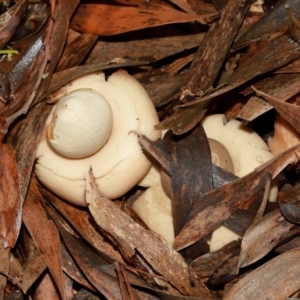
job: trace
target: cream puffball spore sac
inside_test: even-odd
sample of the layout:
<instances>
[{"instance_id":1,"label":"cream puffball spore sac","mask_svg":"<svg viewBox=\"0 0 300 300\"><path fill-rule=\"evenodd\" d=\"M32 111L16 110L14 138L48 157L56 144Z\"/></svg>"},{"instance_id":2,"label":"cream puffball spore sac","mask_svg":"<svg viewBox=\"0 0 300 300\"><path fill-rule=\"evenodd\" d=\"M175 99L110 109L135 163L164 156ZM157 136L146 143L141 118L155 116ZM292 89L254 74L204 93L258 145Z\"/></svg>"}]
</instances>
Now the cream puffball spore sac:
<instances>
[{"instance_id":1,"label":"cream puffball spore sac","mask_svg":"<svg viewBox=\"0 0 300 300\"><path fill-rule=\"evenodd\" d=\"M70 158L82 158L93 154L103 147L103 146L107 141L111 132L113 124L113 118L110 106L106 99L99 93L91 89L79 89L68 94L60 100L56 107L51 121L48 127L47 136L49 144L55 151L63 156Z\"/></svg>"}]
</instances>

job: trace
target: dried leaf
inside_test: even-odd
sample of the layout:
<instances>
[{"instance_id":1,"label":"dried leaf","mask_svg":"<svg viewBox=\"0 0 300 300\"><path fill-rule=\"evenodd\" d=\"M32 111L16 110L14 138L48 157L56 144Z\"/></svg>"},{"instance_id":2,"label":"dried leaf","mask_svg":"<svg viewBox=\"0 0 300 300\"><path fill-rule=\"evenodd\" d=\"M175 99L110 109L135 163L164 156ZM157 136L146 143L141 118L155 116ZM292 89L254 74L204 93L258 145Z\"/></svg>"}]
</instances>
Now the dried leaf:
<instances>
[{"instance_id":1,"label":"dried leaf","mask_svg":"<svg viewBox=\"0 0 300 300\"><path fill-rule=\"evenodd\" d=\"M268 253L283 241L288 239L299 234L300 230L294 227L294 225L285 220L280 213L279 208L264 217L257 222L250 226L246 232L242 240L240 257L239 260L239 268L247 266L257 261Z\"/></svg>"},{"instance_id":2,"label":"dried leaf","mask_svg":"<svg viewBox=\"0 0 300 300\"><path fill-rule=\"evenodd\" d=\"M45 67L44 74L48 74L41 83L36 98L39 99L42 94L47 90L54 71L58 61L62 53L65 43L67 36L69 24L69 19L73 13L79 1L80 0L60 0L56 1L52 0L50 2L52 7L51 12L51 17L49 21L49 28L48 35L45 41L46 53L47 59L49 62Z\"/></svg>"},{"instance_id":3,"label":"dried leaf","mask_svg":"<svg viewBox=\"0 0 300 300\"><path fill-rule=\"evenodd\" d=\"M14 34L17 27L21 21L26 11L27 6L27 2L26 0L22 0L20 1L19 1L2 15L0 17L0 49L3 49L5 46L9 41Z\"/></svg>"},{"instance_id":4,"label":"dried leaf","mask_svg":"<svg viewBox=\"0 0 300 300\"><path fill-rule=\"evenodd\" d=\"M189 34L184 30L168 26L160 27L159 31L152 29L147 30L142 36L138 34L138 38L132 32L132 36L125 37L114 36L108 40L100 37L97 43L89 55L86 61L86 64L103 63L114 60L118 58L128 59L140 61L147 61L154 62L192 48L198 47L201 43L205 35L202 30L198 30Z\"/></svg>"},{"instance_id":5,"label":"dried leaf","mask_svg":"<svg viewBox=\"0 0 300 300\"><path fill-rule=\"evenodd\" d=\"M238 277L238 269L239 251L235 251L237 252L232 252L230 257L227 258L229 259L224 260L222 264L215 271L210 277L207 283L207 285L209 288L214 290L219 288L223 286L227 283Z\"/></svg>"},{"instance_id":6,"label":"dried leaf","mask_svg":"<svg viewBox=\"0 0 300 300\"><path fill-rule=\"evenodd\" d=\"M196 199L213 189L212 168L210 148L205 132L200 122L193 130L186 134L176 138L176 136L171 139L171 190L172 212L175 236L179 233L186 223L187 220Z\"/></svg>"},{"instance_id":7,"label":"dried leaf","mask_svg":"<svg viewBox=\"0 0 300 300\"><path fill-rule=\"evenodd\" d=\"M138 138L141 145L155 158L166 171L169 175L171 173L171 169L170 162L171 159L170 154L164 142L160 140L154 142L149 139L145 136L142 135ZM233 181L239 178L232 174L217 166L212 164L213 184L215 188L220 187Z\"/></svg>"},{"instance_id":8,"label":"dried leaf","mask_svg":"<svg viewBox=\"0 0 300 300\"><path fill-rule=\"evenodd\" d=\"M259 96L261 96L269 102L280 114L282 116L300 133L300 124L299 120L300 112L300 107L296 105L281 101L266 94L262 92L258 91L254 88L253 88Z\"/></svg>"},{"instance_id":9,"label":"dried leaf","mask_svg":"<svg viewBox=\"0 0 300 300\"><path fill-rule=\"evenodd\" d=\"M9 273L10 267L10 255L11 249L6 247L5 245L6 241L2 238L0 236L0 298L1 300L4 298L7 281L7 277Z\"/></svg>"},{"instance_id":10,"label":"dried leaf","mask_svg":"<svg viewBox=\"0 0 300 300\"><path fill-rule=\"evenodd\" d=\"M287 221L292 223L295 224L300 224L300 208L294 203L280 203L279 206L281 212L284 217Z\"/></svg>"},{"instance_id":11,"label":"dried leaf","mask_svg":"<svg viewBox=\"0 0 300 300\"><path fill-rule=\"evenodd\" d=\"M186 133L197 125L202 118L205 114L207 110L203 108L203 103L199 103L194 105L176 109L175 113L168 118L156 125L155 124L155 129L162 130L171 129L174 134L179 135Z\"/></svg>"},{"instance_id":12,"label":"dried leaf","mask_svg":"<svg viewBox=\"0 0 300 300\"><path fill-rule=\"evenodd\" d=\"M77 265L77 264L73 258L69 253L64 244L61 244L61 249L62 267L64 272L71 278L78 283L79 283L83 286L89 288L87 289L92 290L96 291L96 289L91 285Z\"/></svg>"},{"instance_id":13,"label":"dried leaf","mask_svg":"<svg viewBox=\"0 0 300 300\"><path fill-rule=\"evenodd\" d=\"M292 28L272 40L263 40L256 43L251 46L243 58L235 72L229 77L228 82L233 84L246 82L251 79L258 76L274 70L285 65L294 60L300 57L299 45L300 33L297 29Z\"/></svg>"},{"instance_id":14,"label":"dried leaf","mask_svg":"<svg viewBox=\"0 0 300 300\"><path fill-rule=\"evenodd\" d=\"M205 25L204 16L192 14L183 13L163 5L159 5L151 2L142 5L142 2L138 2L138 6L136 6L137 2L131 4L128 0L125 5L120 4L116 5L112 3L90 4L84 4L80 5L70 24L71 28L78 31L102 36L105 35L113 35L135 30L158 26L167 24L199 21Z\"/></svg>"},{"instance_id":15,"label":"dried leaf","mask_svg":"<svg viewBox=\"0 0 300 300\"><path fill-rule=\"evenodd\" d=\"M63 201L45 189L40 188L43 194L56 209L61 213L83 238L101 253L102 253L104 257L107 256L107 259L115 260L122 263L123 260L118 252L111 243L108 242L104 237L90 221L90 214L85 210L79 207L72 206L64 201Z\"/></svg>"},{"instance_id":16,"label":"dried leaf","mask_svg":"<svg viewBox=\"0 0 300 300\"><path fill-rule=\"evenodd\" d=\"M211 298L210 294L203 284L199 281L192 287L189 277L188 268L182 257L173 249L169 245L162 237L141 227L105 197L100 194L90 169L86 182L86 195L90 210L95 220L100 228L111 235L128 258L132 258L138 254L142 256L143 260L156 272L162 275L175 287L184 295L199 296L207 299Z\"/></svg>"},{"instance_id":17,"label":"dried leaf","mask_svg":"<svg viewBox=\"0 0 300 300\"><path fill-rule=\"evenodd\" d=\"M169 75L165 73L161 73L153 76L147 76L146 78L139 80L146 90L155 106L158 107L164 105L176 97L179 91L182 84L186 77L186 73L181 74Z\"/></svg>"},{"instance_id":18,"label":"dried leaf","mask_svg":"<svg viewBox=\"0 0 300 300\"><path fill-rule=\"evenodd\" d=\"M44 261L40 253L37 249L32 240L31 241L33 242L31 242L29 251L22 279L22 291L27 294L28 289L33 285L42 273L46 270L47 266Z\"/></svg>"},{"instance_id":19,"label":"dried leaf","mask_svg":"<svg viewBox=\"0 0 300 300\"><path fill-rule=\"evenodd\" d=\"M193 261L191 265L192 267L193 272L195 272L198 276L202 278L209 277L226 261L236 253L240 251L240 241L233 241L223 247L219 250L211 252L201 256L194 260Z\"/></svg>"},{"instance_id":20,"label":"dried leaf","mask_svg":"<svg viewBox=\"0 0 300 300\"><path fill-rule=\"evenodd\" d=\"M34 241L36 246L48 267L59 290L62 299L65 299L65 296L63 282L62 267L60 253L60 239L58 231L52 220L48 218L45 210L42 205L42 196L38 190L35 181L32 180L28 191L23 210L23 220Z\"/></svg>"},{"instance_id":21,"label":"dried leaf","mask_svg":"<svg viewBox=\"0 0 300 300\"><path fill-rule=\"evenodd\" d=\"M219 96L240 86L250 80L258 76L260 76L268 72L273 71L280 67L284 66L300 57L299 45L300 35L300 31L294 28L292 28L283 34L269 41L263 40L251 46L247 53L243 58L238 67L228 79L228 84L224 87L220 86L215 89L210 90L208 95L194 101L190 103L186 103L177 107L186 108L190 106L199 105L203 107L213 98Z\"/></svg>"},{"instance_id":22,"label":"dried leaf","mask_svg":"<svg viewBox=\"0 0 300 300\"><path fill-rule=\"evenodd\" d=\"M11 100L11 87L10 82L6 75L0 72L0 101L1 101L3 105L10 102Z\"/></svg>"},{"instance_id":23,"label":"dried leaf","mask_svg":"<svg viewBox=\"0 0 300 300\"><path fill-rule=\"evenodd\" d=\"M44 42L45 37L44 34L44 30L40 30L42 31L36 36L22 42L22 51L18 57L10 62L6 63L9 65L1 64L1 69L6 69L7 76L11 84L12 90L14 94L13 100L2 109L0 113L0 133L2 136L6 134L9 126L19 115L27 113L27 112L37 92L37 89L41 82L43 73L47 62L47 60ZM39 68L34 67L38 64Z\"/></svg>"},{"instance_id":24,"label":"dried leaf","mask_svg":"<svg viewBox=\"0 0 300 300\"><path fill-rule=\"evenodd\" d=\"M241 36L238 38L233 47L233 51L241 47L250 43L256 42L258 39L262 39L270 35L270 33L278 31L292 24L292 22L288 15L286 8L286 5L288 5L296 17L300 18L300 9L298 0L284 0L278 2L276 6L271 10L269 11L252 26Z\"/></svg>"},{"instance_id":25,"label":"dried leaf","mask_svg":"<svg viewBox=\"0 0 300 300\"><path fill-rule=\"evenodd\" d=\"M89 34L82 34L64 48L62 55L57 66L55 70L55 72L57 72L74 67L78 65L83 61L87 54L92 48L96 42L98 38L98 36Z\"/></svg>"},{"instance_id":26,"label":"dried leaf","mask_svg":"<svg viewBox=\"0 0 300 300\"><path fill-rule=\"evenodd\" d=\"M190 14L196 14L195 11L194 11L186 0L169 0L170 2L174 4L180 8L184 11Z\"/></svg>"},{"instance_id":27,"label":"dried leaf","mask_svg":"<svg viewBox=\"0 0 300 300\"><path fill-rule=\"evenodd\" d=\"M37 106L34 106L29 112L26 118L23 119L16 124L15 125L10 132L8 139L13 146L18 167L20 187L22 199L24 199L27 192L36 154L36 150L44 127L44 123L52 107L44 102Z\"/></svg>"},{"instance_id":28,"label":"dried leaf","mask_svg":"<svg viewBox=\"0 0 300 300\"><path fill-rule=\"evenodd\" d=\"M280 99L280 101L286 101L295 95L300 92L300 78L299 74L279 74L266 81L265 85L263 87L259 87L258 89L274 98ZM268 103L260 97L254 96L249 99L239 114L238 117L248 121L251 121L258 117L264 113L272 109L274 107Z\"/></svg>"},{"instance_id":29,"label":"dried leaf","mask_svg":"<svg viewBox=\"0 0 300 300\"><path fill-rule=\"evenodd\" d=\"M51 299L52 300L60 300L60 298L58 292L54 283L49 273L50 272L45 272L42 277L34 291L34 299L37 300Z\"/></svg>"},{"instance_id":30,"label":"dried leaf","mask_svg":"<svg viewBox=\"0 0 300 300\"><path fill-rule=\"evenodd\" d=\"M254 195L255 195L264 189L266 182L270 174L275 177L279 172L289 164L298 161L295 153L300 147L300 145L297 145L276 157L249 174L229 184L214 190L204 195L196 202L190 215L189 220L183 229L175 239L174 244L174 249L182 249L192 244L205 236L214 230L226 220L229 218L232 213L238 209L246 208L252 204Z\"/></svg>"},{"instance_id":31,"label":"dried leaf","mask_svg":"<svg viewBox=\"0 0 300 300\"><path fill-rule=\"evenodd\" d=\"M300 289L300 270L298 262L299 261L300 249L296 249L280 255L254 270L236 283L223 298L225 300L238 300L261 299L283 300L295 292Z\"/></svg>"},{"instance_id":32,"label":"dried leaf","mask_svg":"<svg viewBox=\"0 0 300 300\"><path fill-rule=\"evenodd\" d=\"M107 299L118 300L122 299L119 286L115 279L107 275L100 270L99 265L102 265L106 263L95 251L81 240L75 237L66 231L62 226L57 223L59 230L62 235L67 247L70 252L72 256L79 266L85 275L97 290L101 292Z\"/></svg>"},{"instance_id":33,"label":"dried leaf","mask_svg":"<svg viewBox=\"0 0 300 300\"><path fill-rule=\"evenodd\" d=\"M36 33L40 30L47 20L50 14L50 6L48 3L44 3L40 2L42 3L28 3L27 7L26 14L22 21L16 30L16 31L10 42L16 43L35 34Z\"/></svg>"},{"instance_id":34,"label":"dried leaf","mask_svg":"<svg viewBox=\"0 0 300 300\"><path fill-rule=\"evenodd\" d=\"M1 201L0 208L0 236L4 238L4 246L12 248L15 244L17 240L21 226L23 198L21 194L19 183L19 176L18 172L14 153L12 148L10 144L6 144L2 143L0 146L0 176L1 180L0 185L0 197Z\"/></svg>"}]
</instances>

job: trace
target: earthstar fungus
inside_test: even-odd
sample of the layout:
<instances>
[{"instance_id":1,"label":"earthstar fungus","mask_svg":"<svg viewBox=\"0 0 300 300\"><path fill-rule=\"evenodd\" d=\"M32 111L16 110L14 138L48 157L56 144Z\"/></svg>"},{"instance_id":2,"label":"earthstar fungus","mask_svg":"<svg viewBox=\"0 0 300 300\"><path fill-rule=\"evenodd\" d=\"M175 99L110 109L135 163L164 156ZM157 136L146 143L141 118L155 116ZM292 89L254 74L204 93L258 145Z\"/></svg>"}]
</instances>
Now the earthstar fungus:
<instances>
[{"instance_id":1,"label":"earthstar fungus","mask_svg":"<svg viewBox=\"0 0 300 300\"><path fill-rule=\"evenodd\" d=\"M241 177L251 172L257 167L273 158L273 154L269 151L268 147L258 134L237 120L232 120L228 122L223 114L207 115L203 120L202 124L208 138L211 150L212 162L218 166ZM157 178L159 173L156 169L151 169L149 175L146 176L147 182L144 186L148 186L148 190L137 199L133 205L133 209L137 212L149 227L152 230L164 236L169 243L173 242L174 238L170 189L171 181L170 177L164 173L162 177L163 185L157 183ZM223 226L221 226L213 232L210 242L210 251L215 251L231 241L239 238L240 236ZM275 201L277 196L277 185L275 181L269 197L270 201Z\"/></svg>"},{"instance_id":2,"label":"earthstar fungus","mask_svg":"<svg viewBox=\"0 0 300 300\"><path fill-rule=\"evenodd\" d=\"M65 95L52 110L46 122L44 132L37 150L35 171L39 180L50 190L62 198L77 205L86 205L85 194L85 179L91 166L101 192L111 200L122 196L138 183L146 174L152 165L143 152L138 141L138 134L142 134L153 140L159 139L160 131L154 130L154 125L158 123L158 117L154 106L147 93L137 80L122 69L112 74L106 81L104 73L100 72L83 76L68 83L63 89Z\"/></svg>"}]
</instances>

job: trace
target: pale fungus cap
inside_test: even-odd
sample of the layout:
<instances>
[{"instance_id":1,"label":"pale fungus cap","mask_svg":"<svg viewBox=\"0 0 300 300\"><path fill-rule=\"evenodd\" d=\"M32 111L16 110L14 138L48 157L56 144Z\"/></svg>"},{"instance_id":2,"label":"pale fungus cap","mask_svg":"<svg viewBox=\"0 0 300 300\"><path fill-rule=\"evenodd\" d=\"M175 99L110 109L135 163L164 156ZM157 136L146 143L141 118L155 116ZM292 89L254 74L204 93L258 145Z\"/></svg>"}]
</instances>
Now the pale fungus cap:
<instances>
[{"instance_id":1,"label":"pale fungus cap","mask_svg":"<svg viewBox=\"0 0 300 300\"><path fill-rule=\"evenodd\" d=\"M103 72L87 75L72 81L64 87L67 99L71 97L73 101L77 96L85 102L78 105L85 116L81 117L76 114L65 114L61 112L55 112L55 106L48 117L43 135L37 150L37 162L35 169L38 179L50 190L62 198L77 205L86 205L85 194L85 180L89 168L93 167L93 172L100 190L108 198L115 199L125 194L143 178L150 168L151 164L144 154L138 141L138 134L142 134L153 140L159 139L160 131L154 130L154 125L159 122L154 105L146 92L139 82L122 69L111 75L106 82ZM91 89L101 103L91 105L92 109L88 109L89 104L86 98L82 96L86 89ZM66 120L61 121L66 122L70 118L70 124L69 129L57 119L63 115ZM63 142L64 136L68 139L72 139L73 134L75 134L75 142ZM113 123L111 128L107 116L111 111ZM102 104L101 112L104 119L99 120L99 108ZM51 141L48 142L46 136L49 129ZM111 108L106 108L104 97ZM64 108L63 104L58 104L58 107ZM75 159L73 154L69 155L70 152L75 152ZM104 129L103 134L98 128ZM94 147L93 141L98 145ZM54 142L53 138L59 140Z\"/></svg>"}]
</instances>

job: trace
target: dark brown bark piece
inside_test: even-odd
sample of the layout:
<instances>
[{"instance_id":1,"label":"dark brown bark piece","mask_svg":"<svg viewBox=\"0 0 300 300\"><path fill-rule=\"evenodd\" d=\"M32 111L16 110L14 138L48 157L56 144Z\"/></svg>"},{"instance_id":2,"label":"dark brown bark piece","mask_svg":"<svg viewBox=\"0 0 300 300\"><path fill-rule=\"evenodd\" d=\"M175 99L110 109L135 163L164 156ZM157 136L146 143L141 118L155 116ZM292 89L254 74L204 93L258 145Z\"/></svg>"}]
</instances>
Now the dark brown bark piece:
<instances>
[{"instance_id":1,"label":"dark brown bark piece","mask_svg":"<svg viewBox=\"0 0 300 300\"><path fill-rule=\"evenodd\" d=\"M181 231L187 220L195 200L205 193L213 189L212 171L212 167L210 149L206 135L200 122L193 130L186 134L179 137L174 136L171 140L171 183L172 189L171 196L173 220L175 236Z\"/></svg>"},{"instance_id":2,"label":"dark brown bark piece","mask_svg":"<svg viewBox=\"0 0 300 300\"><path fill-rule=\"evenodd\" d=\"M250 7L251 1L247 0L229 0L223 10L221 14L220 20L211 25L200 47L189 71L188 76L182 90L180 98L187 102L187 97L201 97L208 89L212 87L219 73L221 67L226 57L239 28L243 21L246 13Z\"/></svg>"}]
</instances>

